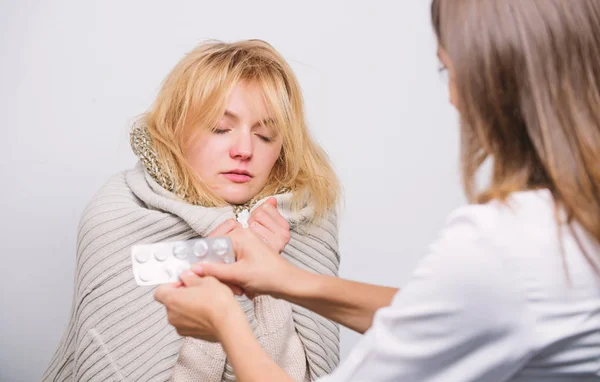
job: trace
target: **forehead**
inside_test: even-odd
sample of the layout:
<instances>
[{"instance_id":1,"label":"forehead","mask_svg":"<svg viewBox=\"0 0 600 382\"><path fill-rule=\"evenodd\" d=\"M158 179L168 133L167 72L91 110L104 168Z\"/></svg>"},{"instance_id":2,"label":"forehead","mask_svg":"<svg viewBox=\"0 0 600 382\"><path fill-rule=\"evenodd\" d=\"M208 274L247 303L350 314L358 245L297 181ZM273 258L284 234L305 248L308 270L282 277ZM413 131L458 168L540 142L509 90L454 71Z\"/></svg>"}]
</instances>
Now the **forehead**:
<instances>
[{"instance_id":1,"label":"forehead","mask_svg":"<svg viewBox=\"0 0 600 382\"><path fill-rule=\"evenodd\" d=\"M267 105L263 88L256 82L241 81L233 87L225 105L225 111L224 116L240 119L241 118L264 118L269 117L269 109Z\"/></svg>"}]
</instances>

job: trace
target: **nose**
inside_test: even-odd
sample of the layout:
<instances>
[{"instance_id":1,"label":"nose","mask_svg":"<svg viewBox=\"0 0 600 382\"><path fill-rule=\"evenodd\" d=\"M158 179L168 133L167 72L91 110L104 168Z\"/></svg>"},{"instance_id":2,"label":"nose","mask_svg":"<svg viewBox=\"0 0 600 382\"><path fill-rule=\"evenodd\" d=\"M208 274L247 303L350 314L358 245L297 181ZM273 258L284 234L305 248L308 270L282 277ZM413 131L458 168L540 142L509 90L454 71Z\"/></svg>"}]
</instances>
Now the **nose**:
<instances>
[{"instance_id":1,"label":"nose","mask_svg":"<svg viewBox=\"0 0 600 382\"><path fill-rule=\"evenodd\" d=\"M236 135L230 149L230 156L235 159L246 160L250 159L253 155L253 151L252 142L250 134L244 132Z\"/></svg>"}]
</instances>

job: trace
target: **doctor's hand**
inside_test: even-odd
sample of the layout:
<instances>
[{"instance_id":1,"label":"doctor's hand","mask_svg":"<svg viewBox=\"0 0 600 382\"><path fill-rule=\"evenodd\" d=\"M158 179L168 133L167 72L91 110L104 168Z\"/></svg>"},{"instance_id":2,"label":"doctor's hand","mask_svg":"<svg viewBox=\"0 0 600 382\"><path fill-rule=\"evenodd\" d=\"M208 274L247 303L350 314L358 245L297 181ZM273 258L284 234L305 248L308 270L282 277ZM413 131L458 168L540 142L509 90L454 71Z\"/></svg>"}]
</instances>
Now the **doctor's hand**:
<instances>
[{"instance_id":1,"label":"doctor's hand","mask_svg":"<svg viewBox=\"0 0 600 382\"><path fill-rule=\"evenodd\" d=\"M243 324L246 319L230 288L212 277L200 277L192 272L186 270L180 277L184 286L173 284L164 284L158 287L155 292L155 299L166 307L169 324L174 326L180 335L192 337L213 342L218 341L226 326L230 325Z\"/></svg>"},{"instance_id":2,"label":"doctor's hand","mask_svg":"<svg viewBox=\"0 0 600 382\"><path fill-rule=\"evenodd\" d=\"M278 252L269 245L256 233L252 230L246 229L237 229L228 234L232 241L237 261L232 264L197 264L192 266L192 271L201 276L212 276L225 283L240 287L248 297L252 298L256 295L267 294L276 296L287 288L293 280L296 273L302 271L288 263Z\"/></svg>"}]
</instances>

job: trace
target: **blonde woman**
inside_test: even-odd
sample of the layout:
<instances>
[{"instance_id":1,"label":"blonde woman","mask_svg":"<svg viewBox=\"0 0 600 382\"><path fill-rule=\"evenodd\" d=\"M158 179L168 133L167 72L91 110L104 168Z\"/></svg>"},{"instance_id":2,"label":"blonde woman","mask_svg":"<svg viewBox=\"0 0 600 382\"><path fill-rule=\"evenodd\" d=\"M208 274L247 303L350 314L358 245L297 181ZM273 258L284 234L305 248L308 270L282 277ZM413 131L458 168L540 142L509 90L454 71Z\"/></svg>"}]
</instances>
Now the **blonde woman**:
<instances>
[{"instance_id":1,"label":"blonde woman","mask_svg":"<svg viewBox=\"0 0 600 382\"><path fill-rule=\"evenodd\" d=\"M203 44L184 57L167 77L153 106L139 121L131 135L132 148L141 160L136 167L116 175L99 191L86 208L79 227L74 302L70 323L43 379L47 381L81 380L90 381L118 380L123 381L226 381L235 380L235 375L220 345L189 338L182 339L167 322L165 309L153 300L154 289L135 285L130 264L130 247L135 244L182 240L200 236L223 235L247 223L249 228L296 266L318 273L336 276L339 267L336 207L340 188L335 174L324 152L312 139L307 129L299 85L290 67L270 45L260 40L231 43L212 42ZM256 337L270 356L298 381L312 380L331 372L339 361L339 332L336 324L303 308L269 297L259 297L253 300L240 295L237 299Z\"/></svg>"}]
</instances>

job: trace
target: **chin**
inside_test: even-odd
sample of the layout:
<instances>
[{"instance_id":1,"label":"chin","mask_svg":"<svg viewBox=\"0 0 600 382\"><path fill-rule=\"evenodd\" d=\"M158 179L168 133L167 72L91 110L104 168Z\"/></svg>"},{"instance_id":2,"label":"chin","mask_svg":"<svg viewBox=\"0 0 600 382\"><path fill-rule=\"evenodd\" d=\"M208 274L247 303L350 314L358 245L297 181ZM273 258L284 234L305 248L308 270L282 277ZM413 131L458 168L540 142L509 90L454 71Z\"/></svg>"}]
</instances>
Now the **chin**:
<instances>
[{"instance_id":1,"label":"chin","mask_svg":"<svg viewBox=\"0 0 600 382\"><path fill-rule=\"evenodd\" d=\"M249 190L233 190L225 190L219 196L229 204L237 204L235 205L243 204L251 200L256 194L249 192Z\"/></svg>"},{"instance_id":2,"label":"chin","mask_svg":"<svg viewBox=\"0 0 600 382\"><path fill-rule=\"evenodd\" d=\"M234 205L240 205L245 203L252 199L253 198L245 198L239 197L241 198L229 197L223 197L224 200L228 203Z\"/></svg>"}]
</instances>

